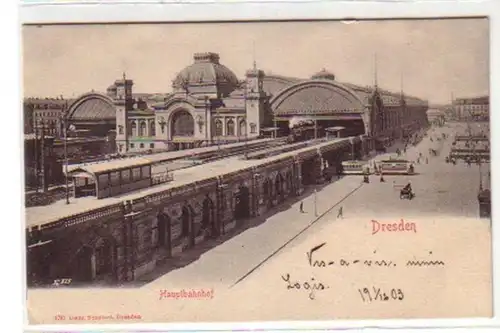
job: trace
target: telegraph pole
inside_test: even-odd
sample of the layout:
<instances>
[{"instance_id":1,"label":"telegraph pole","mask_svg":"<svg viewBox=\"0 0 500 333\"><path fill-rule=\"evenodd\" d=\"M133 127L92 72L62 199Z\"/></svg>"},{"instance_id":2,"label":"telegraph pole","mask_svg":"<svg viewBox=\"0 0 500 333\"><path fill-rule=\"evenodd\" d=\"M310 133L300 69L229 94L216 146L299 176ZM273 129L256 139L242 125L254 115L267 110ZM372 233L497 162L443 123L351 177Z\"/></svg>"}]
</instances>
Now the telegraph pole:
<instances>
[{"instance_id":1,"label":"telegraph pole","mask_svg":"<svg viewBox=\"0 0 500 333\"><path fill-rule=\"evenodd\" d=\"M318 216L317 205L317 191L318 190L314 189L314 213L316 217Z\"/></svg>"},{"instance_id":2,"label":"telegraph pole","mask_svg":"<svg viewBox=\"0 0 500 333\"><path fill-rule=\"evenodd\" d=\"M41 154L40 158L41 160L40 164L41 174L41 180L42 192L46 192L47 188L46 180L46 176L45 155L45 124L42 120L41 137L41 150L40 154Z\"/></svg>"},{"instance_id":3,"label":"telegraph pole","mask_svg":"<svg viewBox=\"0 0 500 333\"><path fill-rule=\"evenodd\" d=\"M70 204L69 197L69 185L68 166L68 162L67 141L68 128L67 117L67 108L65 107L62 114L63 119L64 137L64 160L65 176L66 200L66 204Z\"/></svg>"},{"instance_id":4,"label":"telegraph pole","mask_svg":"<svg viewBox=\"0 0 500 333\"><path fill-rule=\"evenodd\" d=\"M35 167L34 171L35 177L36 192L38 193L39 189L39 185L40 169L39 165L40 163L40 159L38 146L39 142L38 137L38 123L36 114L35 112L34 123L34 143L35 163Z\"/></svg>"}]
</instances>

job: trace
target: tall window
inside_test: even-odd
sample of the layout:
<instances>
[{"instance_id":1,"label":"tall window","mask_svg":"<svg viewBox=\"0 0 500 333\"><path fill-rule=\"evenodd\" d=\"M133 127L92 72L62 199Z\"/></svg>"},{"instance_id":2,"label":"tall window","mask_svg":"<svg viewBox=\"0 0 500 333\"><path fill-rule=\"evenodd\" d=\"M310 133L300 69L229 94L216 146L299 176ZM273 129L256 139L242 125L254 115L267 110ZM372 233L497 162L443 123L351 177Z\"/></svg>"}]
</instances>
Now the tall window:
<instances>
[{"instance_id":1,"label":"tall window","mask_svg":"<svg viewBox=\"0 0 500 333\"><path fill-rule=\"evenodd\" d=\"M220 119L216 119L215 122L215 136L222 136L223 132L223 125L221 120Z\"/></svg>"},{"instance_id":2,"label":"tall window","mask_svg":"<svg viewBox=\"0 0 500 333\"><path fill-rule=\"evenodd\" d=\"M141 178L141 169L139 166L138 168L134 168L132 171L132 177L134 181L140 180Z\"/></svg>"},{"instance_id":3,"label":"tall window","mask_svg":"<svg viewBox=\"0 0 500 333\"><path fill-rule=\"evenodd\" d=\"M118 172L113 172L110 174L110 178L111 186L116 186L120 184L120 173Z\"/></svg>"},{"instance_id":4,"label":"tall window","mask_svg":"<svg viewBox=\"0 0 500 333\"><path fill-rule=\"evenodd\" d=\"M124 170L122 171L121 172L122 182L125 183L126 183L130 182L131 170Z\"/></svg>"},{"instance_id":5,"label":"tall window","mask_svg":"<svg viewBox=\"0 0 500 333\"><path fill-rule=\"evenodd\" d=\"M131 126L131 136L136 136L137 134L137 125L135 121L132 121Z\"/></svg>"},{"instance_id":6,"label":"tall window","mask_svg":"<svg viewBox=\"0 0 500 333\"><path fill-rule=\"evenodd\" d=\"M154 136L156 135L155 130L155 123L153 119L151 122L150 120L150 136Z\"/></svg>"},{"instance_id":7,"label":"tall window","mask_svg":"<svg viewBox=\"0 0 500 333\"><path fill-rule=\"evenodd\" d=\"M240 136L246 136L246 124L245 120L241 120L239 124L239 128Z\"/></svg>"},{"instance_id":8,"label":"tall window","mask_svg":"<svg viewBox=\"0 0 500 333\"><path fill-rule=\"evenodd\" d=\"M119 125L118 127L119 131L119 134L123 134L123 126Z\"/></svg>"},{"instance_id":9,"label":"tall window","mask_svg":"<svg viewBox=\"0 0 500 333\"><path fill-rule=\"evenodd\" d=\"M146 136L146 131L147 127L146 122L142 121L140 123L139 132L139 136L142 137Z\"/></svg>"},{"instance_id":10,"label":"tall window","mask_svg":"<svg viewBox=\"0 0 500 333\"><path fill-rule=\"evenodd\" d=\"M227 132L226 130L227 136L234 136L235 134L235 126L234 121L230 119L227 123L226 128L227 126Z\"/></svg>"},{"instance_id":11,"label":"tall window","mask_svg":"<svg viewBox=\"0 0 500 333\"><path fill-rule=\"evenodd\" d=\"M144 166L143 168L142 166L142 176L143 178L147 178L150 177L150 170L148 166Z\"/></svg>"},{"instance_id":12,"label":"tall window","mask_svg":"<svg viewBox=\"0 0 500 333\"><path fill-rule=\"evenodd\" d=\"M256 133L256 124L252 123L250 125L250 131L252 134Z\"/></svg>"}]
</instances>

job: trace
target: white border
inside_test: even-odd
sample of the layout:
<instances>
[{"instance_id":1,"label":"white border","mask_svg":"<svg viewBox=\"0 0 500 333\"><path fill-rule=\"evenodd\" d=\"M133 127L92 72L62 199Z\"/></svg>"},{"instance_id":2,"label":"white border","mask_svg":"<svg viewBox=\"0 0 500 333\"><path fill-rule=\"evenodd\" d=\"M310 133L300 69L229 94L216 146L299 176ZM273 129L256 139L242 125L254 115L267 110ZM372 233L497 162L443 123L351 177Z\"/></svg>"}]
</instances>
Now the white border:
<instances>
[{"instance_id":1,"label":"white border","mask_svg":"<svg viewBox=\"0 0 500 333\"><path fill-rule=\"evenodd\" d=\"M146 22L216 20L301 19L386 18L477 16L489 16L491 28L490 36L491 42L490 68L492 157L493 168L492 185L495 189L499 187L495 167L498 163L497 144L500 116L498 112L500 105L500 1L491 0L472 2L429 1L411 2L381 2L377 3L361 1L331 2L297 2L237 3L228 1L223 3L199 3L180 1L175 4L106 4L96 5L94 1L85 5L26 5L20 9L20 23L91 22L125 22L142 21ZM266 329L289 329L364 328L395 328L399 327L412 328L433 327L500 326L500 316L493 319L380 320L354 321L288 322L247 323L179 324L79 325L57 325L43 326L43 331L54 330L88 330L95 331L101 328L135 330L159 329L178 330L243 330ZM7 203L8 217L3 220L4 239L14 240L14 235L19 235L19 215L21 202L11 205L12 197L21 198L19 160L21 150L15 147L7 147L14 150L15 157L4 158L3 161L11 161L10 165L2 164L2 175L7 178L1 184L14 181L10 188L17 188L16 193L3 191L2 196L9 195L1 201ZM2 80L2 91L14 101L2 111L6 114L12 115L14 110L19 110L20 98L17 82L19 75L15 72L15 79ZM494 279L499 280L500 237L495 226L493 230L494 250ZM3 139L4 147L13 146L13 137L19 137L14 126L9 126L4 123L4 128L10 137ZM4 275L20 283L23 290L24 279L19 278L17 269L4 269ZM20 258L7 258L2 265L7 268L11 263L24 261L23 246ZM500 289L494 284L494 309L498 309L500 302ZM7 65L11 69L2 72L11 75L15 67L3 57L2 65ZM9 248L3 251L4 256L11 254L19 246L9 244ZM15 47L7 46L4 51L10 48L18 50L18 41L15 36L10 35L9 42L14 39ZM2 282L3 287L12 292L12 282ZM30 326L30 330L41 330L42 326ZM497 210L493 204L493 216L497 216ZM10 302L6 305L11 309L16 307ZM494 203L498 200L494 190ZM2 20L12 14L2 15ZM5 165L10 169L4 171ZM10 230L14 224L15 231ZM15 214L17 219L10 217ZM2 0L2 7L6 0Z\"/></svg>"}]
</instances>

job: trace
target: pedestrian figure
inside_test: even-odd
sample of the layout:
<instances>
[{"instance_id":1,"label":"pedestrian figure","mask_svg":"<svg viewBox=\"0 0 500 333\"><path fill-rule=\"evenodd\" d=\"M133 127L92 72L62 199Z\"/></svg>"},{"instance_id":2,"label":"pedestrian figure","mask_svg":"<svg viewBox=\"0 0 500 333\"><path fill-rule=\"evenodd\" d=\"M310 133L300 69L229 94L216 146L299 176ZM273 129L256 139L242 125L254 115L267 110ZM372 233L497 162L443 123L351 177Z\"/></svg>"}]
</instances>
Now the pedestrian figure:
<instances>
[{"instance_id":1,"label":"pedestrian figure","mask_svg":"<svg viewBox=\"0 0 500 333\"><path fill-rule=\"evenodd\" d=\"M426 164L428 164L428 157L426 157Z\"/></svg>"},{"instance_id":2,"label":"pedestrian figure","mask_svg":"<svg viewBox=\"0 0 500 333\"><path fill-rule=\"evenodd\" d=\"M300 202L300 208L299 206L300 213L304 213L303 206L303 201Z\"/></svg>"},{"instance_id":3,"label":"pedestrian figure","mask_svg":"<svg viewBox=\"0 0 500 333\"><path fill-rule=\"evenodd\" d=\"M385 182L385 180L383 176L383 174L381 174L380 181L381 182Z\"/></svg>"},{"instance_id":4,"label":"pedestrian figure","mask_svg":"<svg viewBox=\"0 0 500 333\"><path fill-rule=\"evenodd\" d=\"M343 218L343 207L341 206L338 211L337 219L338 218Z\"/></svg>"}]
</instances>

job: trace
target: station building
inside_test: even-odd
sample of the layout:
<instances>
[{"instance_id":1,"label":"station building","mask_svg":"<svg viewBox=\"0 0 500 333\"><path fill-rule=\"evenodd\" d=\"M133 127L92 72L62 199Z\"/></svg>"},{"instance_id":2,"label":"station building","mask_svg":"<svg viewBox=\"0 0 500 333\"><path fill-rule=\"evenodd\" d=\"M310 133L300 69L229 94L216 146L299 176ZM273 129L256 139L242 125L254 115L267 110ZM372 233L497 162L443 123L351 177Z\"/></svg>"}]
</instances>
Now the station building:
<instances>
[{"instance_id":1,"label":"station building","mask_svg":"<svg viewBox=\"0 0 500 333\"><path fill-rule=\"evenodd\" d=\"M114 82L103 94L94 92L82 95L74 101L69 108L68 121L80 129L87 129L94 135L102 135L111 130L116 130L116 147L118 153L138 152L152 150L178 150L210 145L250 140L262 136L266 129L275 128L274 135L287 135L291 118L305 118L316 122L320 128L339 127L345 128L345 135L364 135L371 140L388 140L404 137L427 125L427 101L398 92L391 92L376 87L365 87L338 81L334 74L324 69L305 79L267 74L255 64L241 80L227 67L223 65L218 53L194 53L193 62L179 72L172 82L171 92L164 95L146 95L140 99L133 91L133 81L124 77Z\"/></svg>"}]
</instances>

